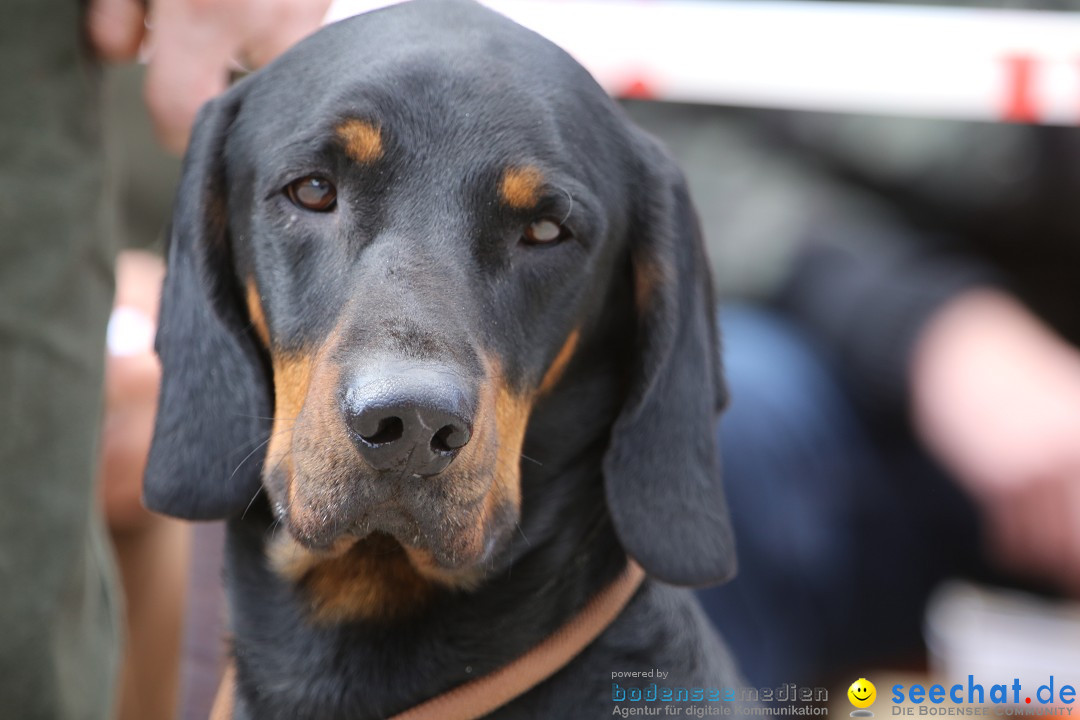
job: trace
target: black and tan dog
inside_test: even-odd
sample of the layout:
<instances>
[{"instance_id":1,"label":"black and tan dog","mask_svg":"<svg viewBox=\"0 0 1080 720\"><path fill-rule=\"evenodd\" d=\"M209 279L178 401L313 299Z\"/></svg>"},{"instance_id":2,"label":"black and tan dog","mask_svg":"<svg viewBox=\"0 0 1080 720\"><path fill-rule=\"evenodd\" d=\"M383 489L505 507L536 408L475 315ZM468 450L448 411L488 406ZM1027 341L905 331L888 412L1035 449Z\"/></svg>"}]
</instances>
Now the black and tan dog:
<instances>
[{"instance_id":1,"label":"black and tan dog","mask_svg":"<svg viewBox=\"0 0 1080 720\"><path fill-rule=\"evenodd\" d=\"M733 550L715 450L715 419L725 399L703 246L683 178L656 142L634 127L581 67L557 47L481 6L461 0L420 0L331 25L202 109L188 154L173 221L158 347L165 373L144 498L153 510L193 519L228 518L227 574L236 676L235 718L349 720L387 717L512 662L563 625L635 560L649 576L617 619L560 672L494 711L497 718L594 718L612 713L612 672L660 668L671 686L731 687L735 677L726 653L684 586L722 581L733 572Z\"/></svg>"}]
</instances>

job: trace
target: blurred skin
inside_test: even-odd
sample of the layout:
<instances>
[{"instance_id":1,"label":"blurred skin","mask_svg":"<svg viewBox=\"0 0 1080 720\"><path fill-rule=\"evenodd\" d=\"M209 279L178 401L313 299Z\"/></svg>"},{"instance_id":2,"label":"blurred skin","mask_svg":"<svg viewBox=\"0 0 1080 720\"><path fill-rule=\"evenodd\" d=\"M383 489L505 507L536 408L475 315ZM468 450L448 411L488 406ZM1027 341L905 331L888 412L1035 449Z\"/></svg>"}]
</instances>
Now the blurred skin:
<instances>
[{"instance_id":1,"label":"blurred skin","mask_svg":"<svg viewBox=\"0 0 1080 720\"><path fill-rule=\"evenodd\" d=\"M104 506L112 528L119 532L136 531L152 516L141 508L141 478L144 470L156 412L160 365L151 345L147 344L127 355L107 354L105 384L106 413L103 425L103 444L100 462L101 477L109 481L102 488ZM117 258L117 286L114 307L137 312L149 323L156 324L161 286L164 275L164 265L160 259L150 253L126 251Z\"/></svg>"},{"instance_id":2,"label":"blurred skin","mask_svg":"<svg viewBox=\"0 0 1080 720\"><path fill-rule=\"evenodd\" d=\"M120 567L126 604L126 645L118 706L120 720L174 717L177 708L181 638L191 530L182 523L151 514L141 507L141 487L153 426L161 369L149 343L127 355L108 355L106 369L106 399L100 472L100 491ZM148 60L145 100L159 139L168 150L180 155L186 147L196 112L203 103L226 89L231 72L241 60L252 69L258 68L319 27L330 0L122 0L91 0L87 16L87 30L91 43L103 61L132 61L141 51ZM155 324L164 269L160 260L144 253L123 253L117 262L117 306L142 315L147 322Z\"/></svg>"},{"instance_id":3,"label":"blurred skin","mask_svg":"<svg viewBox=\"0 0 1080 720\"><path fill-rule=\"evenodd\" d=\"M186 146L196 112L203 103L226 89L230 72L241 60L250 70L260 67L318 28L329 5L329 0L150 0L148 24L145 3L140 0L92 0L87 17L89 38L102 59L114 62L133 60L144 43L149 58L145 94L147 104L161 143L172 152L180 154Z\"/></svg>"},{"instance_id":4,"label":"blurred skin","mask_svg":"<svg viewBox=\"0 0 1080 720\"><path fill-rule=\"evenodd\" d=\"M135 332L135 340L122 355L111 352L106 356L105 405L99 473L99 488L121 575L125 601L125 645L118 704L120 720L174 717L178 701L180 648L191 529L185 523L149 513L140 505L141 488L156 410L160 367L151 345L164 269L161 259L144 252L124 252L117 260L117 289L114 307L144 321L145 336Z\"/></svg>"},{"instance_id":5,"label":"blurred skin","mask_svg":"<svg viewBox=\"0 0 1080 720\"><path fill-rule=\"evenodd\" d=\"M1008 570L1056 584L1064 590L1080 597L1080 354L1010 295L992 290L976 290L953 299L932 318L917 344L912 367L914 416L920 436L982 508L987 527L987 540L994 557Z\"/></svg>"}]
</instances>

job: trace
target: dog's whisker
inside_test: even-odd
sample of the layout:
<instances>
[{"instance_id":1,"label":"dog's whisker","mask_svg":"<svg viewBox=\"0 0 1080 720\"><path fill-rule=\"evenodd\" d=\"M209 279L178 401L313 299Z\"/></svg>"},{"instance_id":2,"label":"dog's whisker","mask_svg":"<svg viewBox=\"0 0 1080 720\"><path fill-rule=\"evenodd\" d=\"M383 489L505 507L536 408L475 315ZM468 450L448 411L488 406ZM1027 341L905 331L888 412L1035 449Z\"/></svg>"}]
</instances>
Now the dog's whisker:
<instances>
[{"instance_id":1,"label":"dog's whisker","mask_svg":"<svg viewBox=\"0 0 1080 720\"><path fill-rule=\"evenodd\" d=\"M565 215L559 224L561 225L567 221L571 215L573 211L574 205L574 199L572 195L566 188L560 186L557 188L567 195L569 202L569 206L567 211Z\"/></svg>"},{"instance_id":2,"label":"dog's whisker","mask_svg":"<svg viewBox=\"0 0 1080 720\"><path fill-rule=\"evenodd\" d=\"M296 429L297 421L291 427L283 429L271 434L261 441L240 461L229 476L226 482L231 481L244 464L261 449L271 442L274 437ZM242 519L244 518L263 489L260 481L259 487L242 514ZM282 457L275 466L275 471L285 457Z\"/></svg>"},{"instance_id":3,"label":"dog's whisker","mask_svg":"<svg viewBox=\"0 0 1080 720\"><path fill-rule=\"evenodd\" d=\"M290 433L303 426L298 415L293 425L287 428L284 428L270 435L265 442L269 442L274 437L281 434ZM270 469L263 474L267 476L274 474L279 469L286 458L291 454L287 452L281 455Z\"/></svg>"},{"instance_id":4,"label":"dog's whisker","mask_svg":"<svg viewBox=\"0 0 1080 720\"><path fill-rule=\"evenodd\" d=\"M261 449L271 441L273 434L261 442L242 459L237 465L227 479L226 483L230 482L244 464Z\"/></svg>"},{"instance_id":5,"label":"dog's whisker","mask_svg":"<svg viewBox=\"0 0 1080 720\"><path fill-rule=\"evenodd\" d=\"M254 443L263 444L275 436L295 429L297 424L296 421L299 418L294 418L293 424L287 427L282 428L270 434L266 439L260 440L254 439L235 448L238 453L246 449L248 445Z\"/></svg>"},{"instance_id":6,"label":"dog's whisker","mask_svg":"<svg viewBox=\"0 0 1080 720\"><path fill-rule=\"evenodd\" d=\"M258 488L252 497L241 516L241 520L244 519L258 497L263 490L262 484L260 483Z\"/></svg>"},{"instance_id":7,"label":"dog's whisker","mask_svg":"<svg viewBox=\"0 0 1080 720\"><path fill-rule=\"evenodd\" d=\"M521 526L519 521L515 521L515 525L518 531L523 539L527 545L531 546L532 544L524 532L523 528Z\"/></svg>"}]
</instances>

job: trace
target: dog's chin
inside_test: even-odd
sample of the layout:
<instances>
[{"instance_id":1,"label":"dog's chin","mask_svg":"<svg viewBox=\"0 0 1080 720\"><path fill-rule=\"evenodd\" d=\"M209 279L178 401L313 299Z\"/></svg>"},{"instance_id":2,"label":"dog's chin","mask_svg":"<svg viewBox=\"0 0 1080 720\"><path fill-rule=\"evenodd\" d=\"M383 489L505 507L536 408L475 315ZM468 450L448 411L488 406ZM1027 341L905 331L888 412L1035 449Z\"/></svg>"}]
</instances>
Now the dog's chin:
<instances>
[{"instance_id":1,"label":"dog's chin","mask_svg":"<svg viewBox=\"0 0 1080 720\"><path fill-rule=\"evenodd\" d=\"M465 511L450 508L429 514L430 519L396 507L378 507L356 513L350 518L336 519L326 510L309 508L298 514L286 511L284 524L290 536L302 547L313 555L330 559L341 556L359 546L366 546L376 537L381 548L388 539L396 542L405 552L410 562L421 575L452 585L470 585L496 567L516 518L507 517L507 508L493 514L472 508ZM297 521L297 516L322 518L324 522L312 524Z\"/></svg>"}]
</instances>

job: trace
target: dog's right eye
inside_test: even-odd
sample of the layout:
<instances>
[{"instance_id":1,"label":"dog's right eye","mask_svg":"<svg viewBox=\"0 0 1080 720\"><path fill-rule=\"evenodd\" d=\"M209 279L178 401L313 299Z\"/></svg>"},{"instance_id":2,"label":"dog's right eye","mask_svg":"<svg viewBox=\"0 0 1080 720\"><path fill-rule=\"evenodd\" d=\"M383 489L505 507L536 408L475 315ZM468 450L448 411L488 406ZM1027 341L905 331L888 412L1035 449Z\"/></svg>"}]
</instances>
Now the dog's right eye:
<instances>
[{"instance_id":1,"label":"dog's right eye","mask_svg":"<svg viewBox=\"0 0 1080 720\"><path fill-rule=\"evenodd\" d=\"M291 202L298 207L315 212L328 212L334 209L336 202L336 189L330 181L320 176L310 175L293 181L285 187L284 192Z\"/></svg>"}]
</instances>

